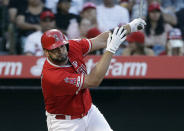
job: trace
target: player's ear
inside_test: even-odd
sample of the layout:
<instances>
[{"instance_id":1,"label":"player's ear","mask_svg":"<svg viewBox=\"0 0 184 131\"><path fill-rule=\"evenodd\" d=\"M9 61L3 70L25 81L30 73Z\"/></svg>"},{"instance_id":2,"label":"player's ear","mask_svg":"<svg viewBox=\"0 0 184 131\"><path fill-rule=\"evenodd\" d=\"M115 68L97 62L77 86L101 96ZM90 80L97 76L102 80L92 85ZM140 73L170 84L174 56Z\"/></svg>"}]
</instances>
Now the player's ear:
<instances>
[{"instance_id":1,"label":"player's ear","mask_svg":"<svg viewBox=\"0 0 184 131\"><path fill-rule=\"evenodd\" d=\"M48 57L49 55L47 50L45 48L44 50L44 56Z\"/></svg>"}]
</instances>

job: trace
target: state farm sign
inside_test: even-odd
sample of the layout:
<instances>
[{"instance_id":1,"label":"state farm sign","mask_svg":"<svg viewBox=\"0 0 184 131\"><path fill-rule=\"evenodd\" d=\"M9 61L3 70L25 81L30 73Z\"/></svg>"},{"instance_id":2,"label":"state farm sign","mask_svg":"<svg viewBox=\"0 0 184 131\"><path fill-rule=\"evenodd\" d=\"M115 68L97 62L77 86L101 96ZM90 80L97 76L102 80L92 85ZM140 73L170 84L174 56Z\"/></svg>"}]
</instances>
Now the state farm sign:
<instances>
[{"instance_id":1,"label":"state farm sign","mask_svg":"<svg viewBox=\"0 0 184 131\"><path fill-rule=\"evenodd\" d=\"M145 76L147 71L147 63L145 62L118 62L116 58L115 60L114 57L111 61L109 68L106 74L106 76L110 76L109 75L114 77L115 76L137 76L142 77L140 76ZM96 63L95 64L94 59L90 58L92 59L88 59L86 63L87 68L88 72L89 73L93 67L94 67Z\"/></svg>"},{"instance_id":2,"label":"state farm sign","mask_svg":"<svg viewBox=\"0 0 184 131\"><path fill-rule=\"evenodd\" d=\"M110 79L164 79L184 79L184 57L179 57L175 56L171 57L164 56L160 57L136 56L132 57L120 57L122 56L116 57L116 56L112 58L108 71L106 73L105 78ZM19 78L40 79L40 77L43 65L45 59L44 57L24 56L0 56L0 78L6 78L10 79ZM89 56L85 58L85 62L87 67L88 74L91 70L96 64L100 59L100 56Z\"/></svg>"},{"instance_id":3,"label":"state farm sign","mask_svg":"<svg viewBox=\"0 0 184 131\"><path fill-rule=\"evenodd\" d=\"M20 62L13 62L7 61L9 62L0 62L0 75L2 75L9 76L7 75L13 76L17 76L21 75L22 69L22 63Z\"/></svg>"},{"instance_id":4,"label":"state farm sign","mask_svg":"<svg viewBox=\"0 0 184 131\"><path fill-rule=\"evenodd\" d=\"M36 77L31 74L30 71L31 67L36 64L36 61L42 57L25 56L0 56L0 78L11 78L9 79L14 78L39 78L39 76Z\"/></svg>"}]
</instances>

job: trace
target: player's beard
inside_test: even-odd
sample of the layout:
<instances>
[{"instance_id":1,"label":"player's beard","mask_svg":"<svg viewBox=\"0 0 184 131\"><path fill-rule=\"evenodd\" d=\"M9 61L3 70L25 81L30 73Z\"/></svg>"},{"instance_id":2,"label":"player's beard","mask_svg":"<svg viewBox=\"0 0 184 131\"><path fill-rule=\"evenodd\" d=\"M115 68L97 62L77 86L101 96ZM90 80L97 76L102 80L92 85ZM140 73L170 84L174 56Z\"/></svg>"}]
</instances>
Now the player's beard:
<instances>
[{"instance_id":1,"label":"player's beard","mask_svg":"<svg viewBox=\"0 0 184 131\"><path fill-rule=\"evenodd\" d=\"M57 64L66 63L67 63L68 59L68 58L67 54L63 54L56 57L53 57L53 56L49 54L50 59L55 63Z\"/></svg>"}]
</instances>

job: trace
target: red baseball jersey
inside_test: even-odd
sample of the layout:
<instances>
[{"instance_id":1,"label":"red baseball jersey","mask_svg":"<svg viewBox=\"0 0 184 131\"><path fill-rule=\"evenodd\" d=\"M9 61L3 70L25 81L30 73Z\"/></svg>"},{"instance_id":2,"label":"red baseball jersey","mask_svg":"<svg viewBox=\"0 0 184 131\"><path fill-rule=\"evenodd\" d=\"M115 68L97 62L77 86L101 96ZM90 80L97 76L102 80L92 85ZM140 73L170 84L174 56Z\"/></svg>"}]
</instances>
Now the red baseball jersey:
<instances>
[{"instance_id":1,"label":"red baseball jersey","mask_svg":"<svg viewBox=\"0 0 184 131\"><path fill-rule=\"evenodd\" d=\"M42 85L42 90L44 98L45 104L46 111L52 114L76 115L87 113L90 108L92 103L91 96L89 90L90 89L82 89L84 81L85 75L83 74L87 74L86 66L83 60L83 59L87 53L91 50L92 45L90 40L86 39L81 39L83 40L69 40L69 46L68 55L71 65L67 65L61 66L55 65L52 63L47 59L44 64L42 72L42 79L41 77Z\"/></svg>"}]
</instances>

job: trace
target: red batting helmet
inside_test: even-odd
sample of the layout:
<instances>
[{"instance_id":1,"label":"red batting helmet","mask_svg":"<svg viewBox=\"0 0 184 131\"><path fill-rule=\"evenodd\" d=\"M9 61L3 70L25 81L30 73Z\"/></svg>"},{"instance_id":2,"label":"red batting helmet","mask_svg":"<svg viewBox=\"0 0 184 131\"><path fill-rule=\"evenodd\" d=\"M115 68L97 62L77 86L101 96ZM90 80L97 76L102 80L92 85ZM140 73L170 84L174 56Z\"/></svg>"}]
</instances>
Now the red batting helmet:
<instances>
[{"instance_id":1,"label":"red batting helmet","mask_svg":"<svg viewBox=\"0 0 184 131\"><path fill-rule=\"evenodd\" d=\"M47 31L42 35L41 40L43 50L44 49L51 50L56 48L62 45L64 45L68 43L68 40L67 42L66 38L62 32L56 29L52 29Z\"/></svg>"}]
</instances>

